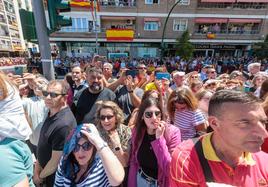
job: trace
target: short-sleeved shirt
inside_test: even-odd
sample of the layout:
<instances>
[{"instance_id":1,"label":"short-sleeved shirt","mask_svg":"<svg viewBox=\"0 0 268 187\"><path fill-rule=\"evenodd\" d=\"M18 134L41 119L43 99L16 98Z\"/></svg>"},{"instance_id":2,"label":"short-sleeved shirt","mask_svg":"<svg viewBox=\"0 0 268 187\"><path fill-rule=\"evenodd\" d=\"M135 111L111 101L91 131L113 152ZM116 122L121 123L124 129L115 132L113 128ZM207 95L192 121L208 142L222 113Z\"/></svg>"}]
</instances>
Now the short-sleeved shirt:
<instances>
[{"instance_id":1,"label":"short-sleeved shirt","mask_svg":"<svg viewBox=\"0 0 268 187\"><path fill-rule=\"evenodd\" d=\"M207 160L213 176L215 182L218 183L228 184L229 185L243 187L255 187L268 186L268 169L267 164L268 154L263 152L253 153L244 152L244 156L241 158L241 162L234 168L231 167L226 163L219 159L215 152L211 142L211 138L214 133L210 133L201 138L204 156ZM201 166L192 140L188 140L183 142L177 147L173 153L170 168L170 187L189 187L193 186L206 187L206 183L202 168Z\"/></svg>"},{"instance_id":2,"label":"short-sleeved shirt","mask_svg":"<svg viewBox=\"0 0 268 187\"><path fill-rule=\"evenodd\" d=\"M193 111L186 109L188 110L179 111L175 111L174 124L175 126L179 127L179 128L181 132L181 136L182 140L186 140L190 138L192 138L196 136L196 131L195 127L206 122L206 120L204 117L204 116L200 110Z\"/></svg>"},{"instance_id":3,"label":"short-sleeved shirt","mask_svg":"<svg viewBox=\"0 0 268 187\"><path fill-rule=\"evenodd\" d=\"M37 159L40 164L43 169L51 158L53 149L55 151L62 151L64 146L65 140L71 130L75 127L76 127L76 121L69 107L66 107L54 115L52 116L48 116L45 121L41 129L40 136L38 143L37 150ZM47 178L48 184L54 183L53 182L54 178L54 174L53 174Z\"/></svg>"},{"instance_id":4,"label":"short-sleeved shirt","mask_svg":"<svg viewBox=\"0 0 268 187\"><path fill-rule=\"evenodd\" d=\"M34 186L32 179L33 173L33 162L32 158L31 153L27 145L23 142L22 141L10 138L6 138L0 142L0 186L3 187L8 187L13 186L20 182L27 177L28 177L29 183L31 187L35 187Z\"/></svg>"}]
</instances>

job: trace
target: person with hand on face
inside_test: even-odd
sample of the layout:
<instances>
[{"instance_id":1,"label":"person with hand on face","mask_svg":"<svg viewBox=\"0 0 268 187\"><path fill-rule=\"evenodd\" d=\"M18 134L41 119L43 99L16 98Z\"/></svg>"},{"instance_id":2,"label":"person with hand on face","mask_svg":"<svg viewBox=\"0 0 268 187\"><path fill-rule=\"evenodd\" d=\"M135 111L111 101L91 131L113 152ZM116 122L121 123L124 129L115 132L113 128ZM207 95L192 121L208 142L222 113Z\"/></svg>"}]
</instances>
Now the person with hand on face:
<instances>
[{"instance_id":1,"label":"person with hand on face","mask_svg":"<svg viewBox=\"0 0 268 187\"><path fill-rule=\"evenodd\" d=\"M171 155L176 146L181 142L180 133L179 129L174 126L168 124L164 121L162 121L163 114L159 103L156 99L152 98L148 98L142 102L139 108L138 114L135 127L134 126L131 142L130 166L128 180L128 187L165 187L169 186L169 170L171 158Z\"/></svg>"},{"instance_id":2,"label":"person with hand on face","mask_svg":"<svg viewBox=\"0 0 268 187\"><path fill-rule=\"evenodd\" d=\"M79 124L83 122L86 123L94 122L96 113L97 105L95 105L96 102L101 100L104 101L112 101L116 98L114 93L109 89L104 87L103 84L103 78L102 71L100 68L92 67L88 67L86 70L87 79L89 87L79 91L76 95L73 100L74 101L72 107L76 117L77 123Z\"/></svg>"},{"instance_id":3,"label":"person with hand on face","mask_svg":"<svg viewBox=\"0 0 268 187\"><path fill-rule=\"evenodd\" d=\"M111 101L104 101L99 104L98 109L96 115L96 125L101 137L107 142L109 146L120 161L123 166L126 167L128 166L129 150L130 150L129 145L129 141L131 137L131 129L127 126L123 124L124 122L124 115L122 111L118 106L117 104Z\"/></svg>"},{"instance_id":4,"label":"person with hand on face","mask_svg":"<svg viewBox=\"0 0 268 187\"><path fill-rule=\"evenodd\" d=\"M124 170L122 166L117 158L104 140L100 136L94 124L84 124L78 126L71 131L64 146L63 154L57 171L55 180L54 187L59 187L66 186L64 187L73 186L86 187L90 186L95 187L105 187L116 186L120 185L123 180L124 176Z\"/></svg>"}]
</instances>

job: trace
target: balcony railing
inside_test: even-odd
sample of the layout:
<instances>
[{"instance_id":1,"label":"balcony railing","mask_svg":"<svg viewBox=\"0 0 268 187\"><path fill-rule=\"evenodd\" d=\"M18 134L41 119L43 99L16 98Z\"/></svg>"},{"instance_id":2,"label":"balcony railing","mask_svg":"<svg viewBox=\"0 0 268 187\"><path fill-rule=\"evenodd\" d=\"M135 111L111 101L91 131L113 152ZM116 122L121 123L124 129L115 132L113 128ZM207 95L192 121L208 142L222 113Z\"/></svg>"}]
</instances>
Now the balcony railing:
<instances>
[{"instance_id":1,"label":"balcony railing","mask_svg":"<svg viewBox=\"0 0 268 187\"><path fill-rule=\"evenodd\" d=\"M213 31L215 32L209 32L211 31L205 32L204 32L201 30L197 30L196 29L195 34L206 34L210 33L219 34L236 35L245 34L250 35L259 34L260 32L260 30L221 30L217 32Z\"/></svg>"},{"instance_id":2,"label":"balcony railing","mask_svg":"<svg viewBox=\"0 0 268 187\"><path fill-rule=\"evenodd\" d=\"M99 2L101 6L108 7L135 7L136 5L136 0L100 0Z\"/></svg>"},{"instance_id":3,"label":"balcony railing","mask_svg":"<svg viewBox=\"0 0 268 187\"><path fill-rule=\"evenodd\" d=\"M267 4L263 3L232 3L234 4L228 3L203 3L199 2L198 4L198 8L218 8L235 9L266 9L268 7Z\"/></svg>"}]
</instances>

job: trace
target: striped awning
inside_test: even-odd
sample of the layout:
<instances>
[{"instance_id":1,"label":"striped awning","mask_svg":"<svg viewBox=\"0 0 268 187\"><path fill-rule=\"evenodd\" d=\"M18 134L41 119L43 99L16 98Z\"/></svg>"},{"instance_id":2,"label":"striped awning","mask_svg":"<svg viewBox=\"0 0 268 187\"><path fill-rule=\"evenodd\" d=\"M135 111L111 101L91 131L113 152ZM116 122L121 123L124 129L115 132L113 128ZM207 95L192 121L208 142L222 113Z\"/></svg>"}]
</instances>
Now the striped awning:
<instances>
[{"instance_id":1,"label":"striped awning","mask_svg":"<svg viewBox=\"0 0 268 187\"><path fill-rule=\"evenodd\" d=\"M268 0L237 0L237 2L241 2L250 3L268 3Z\"/></svg>"},{"instance_id":2,"label":"striped awning","mask_svg":"<svg viewBox=\"0 0 268 187\"><path fill-rule=\"evenodd\" d=\"M237 1L235 0L201 0L201 2L205 2L218 3L234 3Z\"/></svg>"},{"instance_id":3,"label":"striped awning","mask_svg":"<svg viewBox=\"0 0 268 187\"><path fill-rule=\"evenodd\" d=\"M227 23L228 19L222 18L196 18L195 21L195 23Z\"/></svg>"},{"instance_id":4,"label":"striped awning","mask_svg":"<svg viewBox=\"0 0 268 187\"><path fill-rule=\"evenodd\" d=\"M110 29L106 30L106 37L107 41L133 41L134 35L134 30L132 29Z\"/></svg>"},{"instance_id":5,"label":"striped awning","mask_svg":"<svg viewBox=\"0 0 268 187\"><path fill-rule=\"evenodd\" d=\"M260 23L261 21L261 19L242 19L238 18L240 19L229 19L229 23Z\"/></svg>"},{"instance_id":6,"label":"striped awning","mask_svg":"<svg viewBox=\"0 0 268 187\"><path fill-rule=\"evenodd\" d=\"M137 17L129 16L101 16L101 19L106 20L135 20L136 18Z\"/></svg>"}]
</instances>

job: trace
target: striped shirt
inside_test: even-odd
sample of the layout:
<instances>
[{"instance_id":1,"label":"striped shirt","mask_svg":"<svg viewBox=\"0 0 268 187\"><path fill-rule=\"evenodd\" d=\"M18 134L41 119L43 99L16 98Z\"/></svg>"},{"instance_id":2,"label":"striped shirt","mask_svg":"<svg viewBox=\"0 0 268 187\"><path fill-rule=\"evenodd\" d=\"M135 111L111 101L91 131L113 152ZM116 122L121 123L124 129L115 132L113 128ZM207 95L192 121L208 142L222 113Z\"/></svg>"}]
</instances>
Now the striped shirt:
<instances>
[{"instance_id":1,"label":"striped shirt","mask_svg":"<svg viewBox=\"0 0 268 187\"><path fill-rule=\"evenodd\" d=\"M174 125L178 127L180 127L179 128L181 132L181 136L182 140L186 140L192 138L196 136L196 131L195 126L197 126L206 122L206 120L200 110L193 111L189 110L185 109L187 110L179 111L175 110Z\"/></svg>"},{"instance_id":2,"label":"striped shirt","mask_svg":"<svg viewBox=\"0 0 268 187\"><path fill-rule=\"evenodd\" d=\"M88 174L83 180L78 183L74 183L74 181L71 181L63 176L63 174L61 168L62 161L60 162L55 178L54 187L67 187L71 186L82 187L108 187L112 186L109 183L108 178L106 174L101 160L99 156L97 155L96 154L92 167L89 168Z\"/></svg>"}]
</instances>

